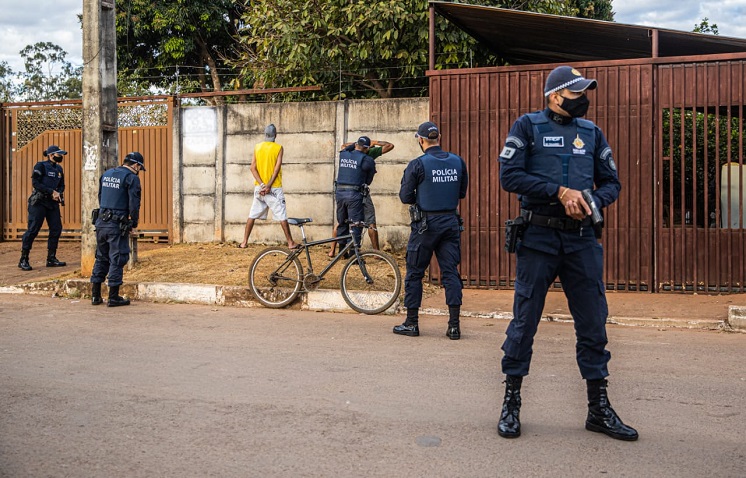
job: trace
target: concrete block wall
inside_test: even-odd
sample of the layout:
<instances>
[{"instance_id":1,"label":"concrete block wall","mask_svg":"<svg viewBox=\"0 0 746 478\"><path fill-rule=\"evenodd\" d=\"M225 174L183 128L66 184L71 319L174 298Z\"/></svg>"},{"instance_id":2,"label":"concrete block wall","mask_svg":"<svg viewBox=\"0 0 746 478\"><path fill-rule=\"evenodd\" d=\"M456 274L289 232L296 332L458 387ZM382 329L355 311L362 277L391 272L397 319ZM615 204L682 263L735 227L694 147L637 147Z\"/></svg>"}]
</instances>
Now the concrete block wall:
<instances>
[{"instance_id":1,"label":"concrete block wall","mask_svg":"<svg viewBox=\"0 0 746 478\"><path fill-rule=\"evenodd\" d=\"M403 171L409 161L421 154L414 136L417 125L430 117L427 98L383 100L358 100L335 102L230 105L221 107L184 107L179 112L179 121L175 121L174 214L174 242L241 242L253 195L253 179L250 173L254 144L262 141L265 125L274 123L278 131L277 142L283 146L283 185L289 217L311 217L314 221L305 231L310 240L330 237L334 224L336 206L333 191L333 182L336 176L339 146L362 135L394 143L395 149L377 160L377 173L370 190L375 204L381 245L384 249L401 250L406 244L409 232L407 207L399 202L398 191ZM270 212L268 220L256 222L249 242L272 244L285 243L279 223L273 220ZM291 227L295 239L300 240L299 228Z\"/></svg>"}]
</instances>

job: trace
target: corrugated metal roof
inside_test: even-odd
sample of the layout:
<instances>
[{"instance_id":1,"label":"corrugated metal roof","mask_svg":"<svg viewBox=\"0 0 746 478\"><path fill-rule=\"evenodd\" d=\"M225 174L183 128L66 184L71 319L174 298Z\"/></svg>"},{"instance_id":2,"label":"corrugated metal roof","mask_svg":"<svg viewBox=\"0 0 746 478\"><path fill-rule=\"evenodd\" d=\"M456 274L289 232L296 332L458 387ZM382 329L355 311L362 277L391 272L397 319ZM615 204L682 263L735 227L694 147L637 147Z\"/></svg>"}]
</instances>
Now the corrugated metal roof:
<instances>
[{"instance_id":1,"label":"corrugated metal roof","mask_svg":"<svg viewBox=\"0 0 746 478\"><path fill-rule=\"evenodd\" d=\"M445 2L430 2L435 11L473 37L495 54L512 64L527 64L645 58L653 57L653 29L658 31L658 57L686 56L746 52L746 39L727 37L651 27L543 14L498 8Z\"/></svg>"}]
</instances>

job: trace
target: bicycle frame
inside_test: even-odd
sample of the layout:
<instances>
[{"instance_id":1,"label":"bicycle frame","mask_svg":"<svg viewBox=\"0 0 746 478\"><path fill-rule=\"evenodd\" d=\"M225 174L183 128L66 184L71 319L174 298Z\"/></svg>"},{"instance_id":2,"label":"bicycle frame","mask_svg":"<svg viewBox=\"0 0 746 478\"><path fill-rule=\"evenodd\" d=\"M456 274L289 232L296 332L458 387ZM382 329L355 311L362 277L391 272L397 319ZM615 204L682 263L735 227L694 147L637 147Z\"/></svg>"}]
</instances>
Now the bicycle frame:
<instances>
[{"instance_id":1,"label":"bicycle frame","mask_svg":"<svg viewBox=\"0 0 746 478\"><path fill-rule=\"evenodd\" d=\"M296 225L301 229L302 241L301 247L292 251L291 255L287 258L286 263L291 261L295 258L300 256L301 252L305 252L308 273L314 274L312 260L310 254L310 248L312 247L342 240L348 240L347 244L341 248L339 252L330 262L318 275L321 280L329 270L340 261L349 250L353 249L358 260L358 264L365 279L369 283L373 282L365 267L364 262L360 259L359 248L356 244L351 232L343 236L313 241L308 241L302 224ZM357 227L364 228L364 226L355 226L351 225L351 227Z\"/></svg>"}]
</instances>

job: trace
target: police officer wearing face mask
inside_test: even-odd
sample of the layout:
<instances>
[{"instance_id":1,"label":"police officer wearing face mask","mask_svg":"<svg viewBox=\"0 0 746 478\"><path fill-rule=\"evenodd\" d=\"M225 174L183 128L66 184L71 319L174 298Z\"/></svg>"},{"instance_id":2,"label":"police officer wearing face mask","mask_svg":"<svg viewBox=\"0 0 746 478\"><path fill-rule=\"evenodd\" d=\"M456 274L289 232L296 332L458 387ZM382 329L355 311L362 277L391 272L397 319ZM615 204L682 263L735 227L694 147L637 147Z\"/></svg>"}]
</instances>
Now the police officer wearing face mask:
<instances>
[{"instance_id":1,"label":"police officer wearing face mask","mask_svg":"<svg viewBox=\"0 0 746 478\"><path fill-rule=\"evenodd\" d=\"M91 278L92 288L92 305L102 304L101 290L102 284L107 277L109 293L108 306L113 307L130 305L130 300L119 296L119 290L123 280L123 267L128 262L130 253L129 236L130 231L138 226L141 197L141 184L138 175L140 171L146 171L143 156L138 152L131 152L126 155L121 166L107 170L100 179L99 188L99 200L100 208L94 212L97 245L96 256Z\"/></svg>"},{"instance_id":2,"label":"police officer wearing face mask","mask_svg":"<svg viewBox=\"0 0 746 478\"><path fill-rule=\"evenodd\" d=\"M33 243L46 219L49 231L46 267L59 267L67 265L56 258L56 252L62 229L60 206L65 204L63 198L65 187L63 168L59 165L68 153L55 145L51 145L42 153L48 160L39 162L33 167L32 180L33 191L28 200L28 227L22 238L22 252L18 267L26 271L32 270L29 260L29 254Z\"/></svg>"},{"instance_id":3,"label":"police officer wearing face mask","mask_svg":"<svg viewBox=\"0 0 746 478\"><path fill-rule=\"evenodd\" d=\"M405 204L410 204L411 231L406 254L405 298L404 303L408 314L404 323L393 328L393 333L412 337L419 336L418 313L422 298L422 280L434 253L441 271L441 281L446 291L446 303L449 309L449 318L446 336L452 340L460 340L460 309L462 302L462 283L458 268L461 257L460 245L461 219L457 210L460 200L466 196L468 181L466 165L462 158L455 154L444 151L440 146L440 131L433 122L425 122L420 125L415 135L423 155L411 161L405 169L401 183L399 198Z\"/></svg>"},{"instance_id":4,"label":"police officer wearing face mask","mask_svg":"<svg viewBox=\"0 0 746 478\"><path fill-rule=\"evenodd\" d=\"M588 406L586 429L602 433L616 439L632 441L638 438L637 430L624 424L610 405L607 392L608 360L606 322L608 311L602 274L603 250L594 231L590 200L600 210L617 200L621 188L611 150L603 133L593 122L582 118L590 105L585 91L597 88L596 80L586 79L574 67L560 66L547 76L544 93L548 104L545 110L523 115L513 124L499 158L501 186L507 191L518 194L521 202L521 219L526 224L516 249L517 259L513 314L503 346L502 370L506 377L506 389L498 430L499 435L510 439L521 434L519 414L521 403L520 391L523 377L528 375L534 338L543 310L547 291L558 276L561 281L574 322L576 334L576 361L587 386ZM587 202L582 193L585 189L590 193Z\"/></svg>"}]
</instances>

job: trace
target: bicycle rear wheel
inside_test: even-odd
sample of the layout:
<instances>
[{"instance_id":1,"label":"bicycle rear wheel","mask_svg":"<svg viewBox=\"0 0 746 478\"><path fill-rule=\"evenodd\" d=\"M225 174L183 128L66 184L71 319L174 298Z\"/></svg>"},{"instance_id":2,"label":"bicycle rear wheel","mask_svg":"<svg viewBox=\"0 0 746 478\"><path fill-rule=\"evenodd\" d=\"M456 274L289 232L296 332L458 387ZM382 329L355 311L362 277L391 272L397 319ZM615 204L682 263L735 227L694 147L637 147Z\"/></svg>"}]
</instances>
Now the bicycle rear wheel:
<instances>
[{"instance_id":1,"label":"bicycle rear wheel","mask_svg":"<svg viewBox=\"0 0 746 478\"><path fill-rule=\"evenodd\" d=\"M358 312L366 314L378 314L390 308L398 298L401 289L402 281L399 268L394 258L387 254L379 251L370 250L360 252L360 256L363 262L363 266L372 280L370 284L366 279L356 257L351 258L345 265L341 274L341 292L344 299L351 308Z\"/></svg>"},{"instance_id":2,"label":"bicycle rear wheel","mask_svg":"<svg viewBox=\"0 0 746 478\"><path fill-rule=\"evenodd\" d=\"M303 268L297 257L290 259L291 252L288 248L276 247L270 247L259 252L251 264L249 270L249 284L251 291L257 300L268 308L282 308L291 303L297 296L302 284Z\"/></svg>"}]
</instances>

